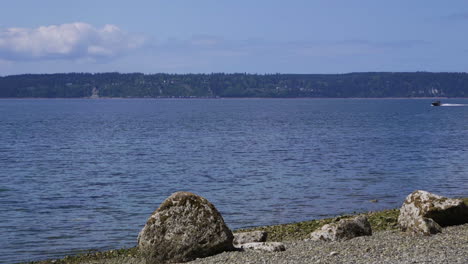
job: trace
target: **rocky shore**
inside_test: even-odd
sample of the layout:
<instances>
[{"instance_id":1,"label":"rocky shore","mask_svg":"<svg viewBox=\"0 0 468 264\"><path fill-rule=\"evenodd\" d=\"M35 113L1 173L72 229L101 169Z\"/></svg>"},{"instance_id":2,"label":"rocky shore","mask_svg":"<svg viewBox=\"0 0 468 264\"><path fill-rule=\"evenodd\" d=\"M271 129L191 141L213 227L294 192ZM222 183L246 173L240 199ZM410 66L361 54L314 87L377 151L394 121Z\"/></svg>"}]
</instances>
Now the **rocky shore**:
<instances>
[{"instance_id":1,"label":"rocky shore","mask_svg":"<svg viewBox=\"0 0 468 264\"><path fill-rule=\"evenodd\" d=\"M431 236L410 235L397 230L379 231L370 236L357 237L351 240L334 242L316 241L306 241L302 240L285 242L286 251L278 252L263 252L252 250L247 250L243 252L225 252L214 256L196 260L188 263L204 264L227 263L235 264L260 263L270 263L281 264L292 263L299 264L322 263L367 263L371 264L386 263L392 264L399 263L454 263L464 264L468 263L468 224L463 225L447 227L441 233Z\"/></svg>"},{"instance_id":2,"label":"rocky shore","mask_svg":"<svg viewBox=\"0 0 468 264\"><path fill-rule=\"evenodd\" d=\"M468 224L456 226L447 227L439 234L431 236L410 235L396 230L377 231L371 236L364 236L341 242L307 241L302 240L284 241L287 251L277 252L264 252L253 250L246 250L242 252L226 252L213 256L194 260L187 263L202 264L215 264L222 263L241 264L274 263L278 264L287 263L358 263L370 263L374 264L383 263L458 263L462 264L468 263ZM114 251L99 257L86 256L78 257L71 257L67 259L40 262L41 264L50 263L72 263L107 264L146 264L144 259L127 252L130 256L120 252Z\"/></svg>"},{"instance_id":3,"label":"rocky shore","mask_svg":"<svg viewBox=\"0 0 468 264\"><path fill-rule=\"evenodd\" d=\"M196 257L183 246L185 257L177 257L183 261L171 259L152 260L137 248L117 250L83 255L56 260L36 262L36 264L57 263L106 263L110 264L125 263L143 264L156 263L167 261L171 263L185 262L192 263L333 263L468 263L468 219L466 213L468 199L460 200L436 196L419 190L408 196L401 209L367 213L357 216L342 216L331 219L316 220L276 226L259 227L248 230L239 230L234 233L234 238L227 232L228 239L235 244L249 241L240 242L241 238L256 239L248 236L239 236L240 232L257 231L255 235L263 233L259 241L268 241L264 246L262 242L256 244L260 245L257 250L251 249L252 243L237 245L237 249L225 251L211 256ZM197 196L195 202L187 202L188 196L179 194L175 200L167 199L149 219L139 238L140 247L146 231L156 226L155 230L160 229L161 219L165 221L174 216L171 212L175 208L178 216L185 210L189 215L183 216L190 218L197 206L203 210L194 215L199 220L200 212L213 217L214 206ZM441 222L441 216L438 212L447 209L451 218L461 213L462 224L451 226L438 226L437 222L430 220L428 215ZM169 242L179 239L187 223L175 227L175 233L164 233L173 237ZM357 230L355 238L350 238L347 227L358 228L360 227L373 230L368 233ZM415 224L402 228L409 221L406 215L413 217ZM280 242L277 248L268 247L270 241ZM184 206L189 205L190 210L186 210L178 204L182 197ZM417 227L432 231L425 233L418 232ZM190 234L190 244L198 236ZM206 231L202 230L202 243L205 239ZM208 211L201 205L206 202L209 206ZM171 225L181 219L177 218L170 221ZM195 252L203 251L205 248L196 248ZM144 245L149 245L153 242L149 239ZM459 207L453 207L454 202ZM323 235L328 233L332 236ZM154 245L159 246L160 242ZM426 224L430 224L429 229ZM227 231L223 229L223 234Z\"/></svg>"}]
</instances>

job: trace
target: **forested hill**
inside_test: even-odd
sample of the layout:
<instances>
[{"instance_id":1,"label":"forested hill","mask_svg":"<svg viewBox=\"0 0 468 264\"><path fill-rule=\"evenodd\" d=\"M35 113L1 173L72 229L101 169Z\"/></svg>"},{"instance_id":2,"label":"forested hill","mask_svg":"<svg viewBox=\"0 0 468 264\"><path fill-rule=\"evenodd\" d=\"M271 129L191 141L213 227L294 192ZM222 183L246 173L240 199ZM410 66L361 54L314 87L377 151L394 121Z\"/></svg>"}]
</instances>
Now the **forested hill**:
<instances>
[{"instance_id":1,"label":"forested hill","mask_svg":"<svg viewBox=\"0 0 468 264\"><path fill-rule=\"evenodd\" d=\"M338 74L270 74L264 75L235 73L231 74L218 73L208 74L150 74L132 73L128 74L114 73L98 73L34 74L16 75L0 77L0 97L35 97L58 98L101 97L468 97L468 73L440 73L418 72L402 73L360 73Z\"/></svg>"}]
</instances>

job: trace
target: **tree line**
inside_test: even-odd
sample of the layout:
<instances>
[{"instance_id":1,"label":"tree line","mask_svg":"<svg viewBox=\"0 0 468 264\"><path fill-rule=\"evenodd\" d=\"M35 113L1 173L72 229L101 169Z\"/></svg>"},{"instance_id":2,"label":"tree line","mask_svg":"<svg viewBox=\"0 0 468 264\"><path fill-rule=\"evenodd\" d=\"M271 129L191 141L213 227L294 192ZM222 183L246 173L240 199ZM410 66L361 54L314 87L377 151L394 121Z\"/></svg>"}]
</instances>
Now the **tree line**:
<instances>
[{"instance_id":1,"label":"tree line","mask_svg":"<svg viewBox=\"0 0 468 264\"><path fill-rule=\"evenodd\" d=\"M172 97L276 97L280 98L309 97L361 97L365 98L400 97L468 97L468 73L397 72L371 72L367 73L329 74L256 74L238 73L184 74L100 73L23 74L0 77L0 98L23 98L27 97L56 98L79 98L90 97L94 94L103 97L147 97L151 98Z\"/></svg>"}]
</instances>

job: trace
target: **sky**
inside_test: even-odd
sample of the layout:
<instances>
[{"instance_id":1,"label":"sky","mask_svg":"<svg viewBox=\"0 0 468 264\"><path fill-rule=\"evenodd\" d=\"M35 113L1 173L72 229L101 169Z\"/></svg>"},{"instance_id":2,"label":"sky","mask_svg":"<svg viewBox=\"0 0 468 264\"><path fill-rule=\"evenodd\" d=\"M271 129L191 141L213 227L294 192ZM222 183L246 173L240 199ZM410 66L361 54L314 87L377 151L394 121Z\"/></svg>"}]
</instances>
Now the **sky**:
<instances>
[{"instance_id":1,"label":"sky","mask_svg":"<svg viewBox=\"0 0 468 264\"><path fill-rule=\"evenodd\" d=\"M233 72L260 73L322 73L427 71L436 72L468 72L468 0L437 1L429 0L247 0L226 1L220 0L124 0L68 0L16 0L2 2L0 13L0 76L29 73L94 72L192 73Z\"/></svg>"}]
</instances>

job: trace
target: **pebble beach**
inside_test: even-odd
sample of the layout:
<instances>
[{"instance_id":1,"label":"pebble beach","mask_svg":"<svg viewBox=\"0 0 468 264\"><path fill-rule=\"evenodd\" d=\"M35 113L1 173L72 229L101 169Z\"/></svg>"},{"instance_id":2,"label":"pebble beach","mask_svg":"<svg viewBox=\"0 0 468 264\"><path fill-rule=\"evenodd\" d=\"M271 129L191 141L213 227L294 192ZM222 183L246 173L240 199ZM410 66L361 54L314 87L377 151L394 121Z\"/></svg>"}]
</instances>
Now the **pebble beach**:
<instances>
[{"instance_id":1,"label":"pebble beach","mask_svg":"<svg viewBox=\"0 0 468 264\"><path fill-rule=\"evenodd\" d=\"M297 241L285 242L286 251L273 253L248 250L241 252L227 252L214 256L196 260L189 263L203 264L226 263L236 264L259 263L273 263L280 264L295 263L299 264L320 263L367 263L371 264L386 263L457 263L464 264L468 263L468 224L444 228L442 233L430 236L412 235L395 230L375 232L372 236L364 236L341 242L305 241Z\"/></svg>"},{"instance_id":2,"label":"pebble beach","mask_svg":"<svg viewBox=\"0 0 468 264\"><path fill-rule=\"evenodd\" d=\"M221 263L238 264L259 264L263 263L282 264L338 263L369 264L387 264L432 263L439 263L464 264L468 263L468 224L453 226L444 228L442 233L430 236L412 235L395 230L377 231L371 236L358 237L347 241L337 242L309 241L300 240L284 242L287 250L280 252L266 252L251 250L247 250L240 252L226 252L213 256L194 260L187 263L200 264L217 264ZM142 258L132 257L117 257L105 259L86 261L80 263L107 264L146 264ZM42 262L46 264L55 262ZM62 260L56 263L63 263Z\"/></svg>"}]
</instances>

